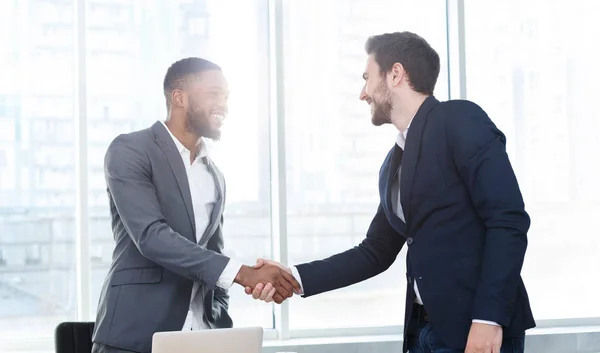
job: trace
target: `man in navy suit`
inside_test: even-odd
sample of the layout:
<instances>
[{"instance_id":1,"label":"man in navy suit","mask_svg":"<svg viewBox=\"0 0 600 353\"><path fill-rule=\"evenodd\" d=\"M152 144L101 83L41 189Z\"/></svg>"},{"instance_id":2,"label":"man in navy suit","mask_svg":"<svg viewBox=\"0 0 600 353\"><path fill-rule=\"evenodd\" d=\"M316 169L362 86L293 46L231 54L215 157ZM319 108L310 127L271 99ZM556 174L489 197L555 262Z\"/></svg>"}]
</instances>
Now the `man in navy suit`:
<instances>
[{"instance_id":1,"label":"man in navy suit","mask_svg":"<svg viewBox=\"0 0 600 353\"><path fill-rule=\"evenodd\" d=\"M433 95L440 68L439 56L424 39L414 33L403 32L373 36L365 43L368 57L360 99L370 104L373 125L393 124L399 132L396 142L386 157L380 170L379 181L380 204L364 239L358 246L325 259L286 268L301 283L302 295L306 297L358 283L383 272L391 266L404 244L408 245L406 309L404 331L404 352L446 352L487 353L524 352L524 331L535 326L526 290L520 274L527 246L527 234L530 224L516 178L505 150L505 137L481 108L472 102L461 100L439 102ZM274 291L268 283L245 289L256 298L270 301ZM271 261L259 259L258 266Z\"/></svg>"}]
</instances>

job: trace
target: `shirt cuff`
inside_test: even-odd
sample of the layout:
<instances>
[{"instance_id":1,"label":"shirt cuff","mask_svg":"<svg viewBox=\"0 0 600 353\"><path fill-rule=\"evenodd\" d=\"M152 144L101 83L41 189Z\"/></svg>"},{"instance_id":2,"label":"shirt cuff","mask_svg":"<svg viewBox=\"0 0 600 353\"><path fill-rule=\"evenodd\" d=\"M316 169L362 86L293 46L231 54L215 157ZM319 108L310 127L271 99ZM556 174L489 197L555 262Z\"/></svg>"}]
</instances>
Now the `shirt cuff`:
<instances>
[{"instance_id":1,"label":"shirt cuff","mask_svg":"<svg viewBox=\"0 0 600 353\"><path fill-rule=\"evenodd\" d=\"M296 294L303 295L304 293L304 291L301 279L299 272L296 267L297 266L292 266L290 267L292 274L292 275L300 285L300 293L296 293Z\"/></svg>"},{"instance_id":2,"label":"shirt cuff","mask_svg":"<svg viewBox=\"0 0 600 353\"><path fill-rule=\"evenodd\" d=\"M491 321L475 319L473 319L472 322L475 323L480 323L495 326L501 326L498 323Z\"/></svg>"},{"instance_id":3,"label":"shirt cuff","mask_svg":"<svg viewBox=\"0 0 600 353\"><path fill-rule=\"evenodd\" d=\"M233 284L234 279L240 270L243 264L240 262L232 258L231 257L228 263L217 281L216 286L226 290L230 288Z\"/></svg>"}]
</instances>

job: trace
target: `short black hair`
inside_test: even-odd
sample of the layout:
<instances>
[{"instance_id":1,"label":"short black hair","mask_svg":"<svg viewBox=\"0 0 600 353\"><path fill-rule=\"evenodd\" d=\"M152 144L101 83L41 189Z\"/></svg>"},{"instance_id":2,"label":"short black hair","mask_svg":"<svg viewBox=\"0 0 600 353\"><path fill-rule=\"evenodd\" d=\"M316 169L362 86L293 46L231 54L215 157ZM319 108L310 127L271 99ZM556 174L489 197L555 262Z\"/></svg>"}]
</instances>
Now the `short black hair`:
<instances>
[{"instance_id":1,"label":"short black hair","mask_svg":"<svg viewBox=\"0 0 600 353\"><path fill-rule=\"evenodd\" d=\"M402 32L386 33L369 37L365 44L365 49L368 55L373 54L375 61L379 65L381 74L389 73L395 63L400 63L406 72L412 89L422 94L432 95L440 72L440 61L439 56L435 50L431 47L425 39L414 33L406 31Z\"/></svg>"},{"instance_id":2,"label":"short black hair","mask_svg":"<svg viewBox=\"0 0 600 353\"><path fill-rule=\"evenodd\" d=\"M165 96L167 100L167 107L169 104L169 99L174 89L183 89L184 85L192 79L196 78L200 74L207 71L217 70L221 71L220 66L208 60L196 57L188 57L180 60L172 64L168 69L164 79L163 86Z\"/></svg>"}]
</instances>

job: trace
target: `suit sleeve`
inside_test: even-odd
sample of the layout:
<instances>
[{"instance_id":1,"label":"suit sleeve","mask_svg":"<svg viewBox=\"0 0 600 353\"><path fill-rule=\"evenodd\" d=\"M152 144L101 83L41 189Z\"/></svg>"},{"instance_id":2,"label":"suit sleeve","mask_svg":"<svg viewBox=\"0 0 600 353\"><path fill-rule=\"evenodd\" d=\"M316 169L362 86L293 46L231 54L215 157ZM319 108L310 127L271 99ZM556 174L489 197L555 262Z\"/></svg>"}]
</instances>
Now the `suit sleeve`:
<instances>
[{"instance_id":1,"label":"suit sleeve","mask_svg":"<svg viewBox=\"0 0 600 353\"><path fill-rule=\"evenodd\" d=\"M305 297L345 287L363 281L383 272L392 266L406 239L393 230L387 219L381 205L379 205L377 212L373 219L367 232L366 238L357 246L353 248L325 259L298 265L296 267L300 276Z\"/></svg>"},{"instance_id":2,"label":"suit sleeve","mask_svg":"<svg viewBox=\"0 0 600 353\"><path fill-rule=\"evenodd\" d=\"M521 271L527 246L527 234L530 224L530 219L524 208L524 204L517 180L505 149L505 136L497 128L482 109L470 102L457 103L446 122L447 140L458 172L469 191L470 197L476 211L486 228L484 251L480 276L473 306L472 319L495 322L505 326L509 325L511 307L516 296Z\"/></svg>"},{"instance_id":3,"label":"suit sleeve","mask_svg":"<svg viewBox=\"0 0 600 353\"><path fill-rule=\"evenodd\" d=\"M155 186L152 181L150 163L147 156L139 142L132 141L128 135L121 135L114 140L109 147L105 159L105 174L109 191L119 216L132 240L142 255L173 272L195 281L202 282L209 289L214 289L219 277L228 263L230 259L214 251L208 250L189 240L171 229L167 224L161 211L156 194Z\"/></svg>"}]
</instances>

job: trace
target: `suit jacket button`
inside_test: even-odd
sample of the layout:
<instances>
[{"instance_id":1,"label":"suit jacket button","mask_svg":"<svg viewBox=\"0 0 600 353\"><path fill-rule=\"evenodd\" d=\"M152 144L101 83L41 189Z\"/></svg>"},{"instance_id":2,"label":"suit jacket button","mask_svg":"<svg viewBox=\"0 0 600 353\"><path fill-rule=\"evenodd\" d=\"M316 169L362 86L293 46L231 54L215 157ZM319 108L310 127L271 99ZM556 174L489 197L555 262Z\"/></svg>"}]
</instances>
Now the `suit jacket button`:
<instances>
[{"instance_id":1,"label":"suit jacket button","mask_svg":"<svg viewBox=\"0 0 600 353\"><path fill-rule=\"evenodd\" d=\"M407 238L407 242L406 240L407 245L411 245L413 243L413 239L414 238L411 237Z\"/></svg>"}]
</instances>

